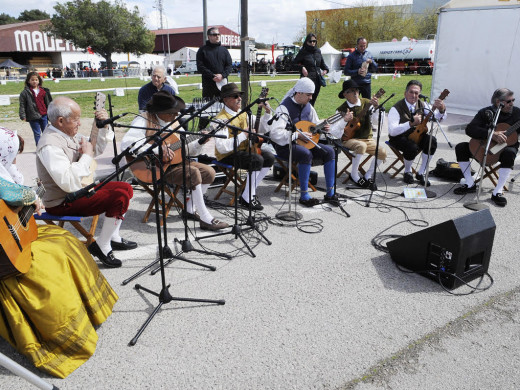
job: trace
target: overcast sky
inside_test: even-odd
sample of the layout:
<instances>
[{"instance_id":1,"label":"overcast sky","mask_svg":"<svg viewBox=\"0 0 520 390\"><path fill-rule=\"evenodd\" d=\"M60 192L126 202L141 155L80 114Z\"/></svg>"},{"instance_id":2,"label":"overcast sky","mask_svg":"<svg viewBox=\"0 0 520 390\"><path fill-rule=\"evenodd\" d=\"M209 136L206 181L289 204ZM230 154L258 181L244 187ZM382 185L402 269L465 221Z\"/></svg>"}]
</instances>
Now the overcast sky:
<instances>
[{"instance_id":1,"label":"overcast sky","mask_svg":"<svg viewBox=\"0 0 520 390\"><path fill-rule=\"evenodd\" d=\"M249 36L255 38L257 42L287 44L292 43L297 36L299 31L305 27L305 11L311 10L341 8L363 3L367 5L371 0L248 0ZM163 28L170 28L202 26L202 0L163 0ZM207 0L208 25L224 25L240 34L240 0ZM46 11L51 15L54 11L53 6L59 2L51 0L29 0L19 1L1 0L2 7L0 11L16 17L24 10L38 9ZM160 28L160 20L157 8L157 1L151 0L147 1L125 1L129 8L137 5L149 28L153 30ZM372 0L387 4L410 3L412 0Z\"/></svg>"}]
</instances>

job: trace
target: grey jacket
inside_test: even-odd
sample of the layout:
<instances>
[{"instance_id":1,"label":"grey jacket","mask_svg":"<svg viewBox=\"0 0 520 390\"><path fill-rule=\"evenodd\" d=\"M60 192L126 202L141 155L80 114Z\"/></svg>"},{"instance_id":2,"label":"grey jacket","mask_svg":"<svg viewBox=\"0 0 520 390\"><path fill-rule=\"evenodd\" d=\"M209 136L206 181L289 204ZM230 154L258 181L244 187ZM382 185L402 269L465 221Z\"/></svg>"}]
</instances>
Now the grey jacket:
<instances>
[{"instance_id":1,"label":"grey jacket","mask_svg":"<svg viewBox=\"0 0 520 390\"><path fill-rule=\"evenodd\" d=\"M24 90L20 93L19 100L19 116L21 120L25 120L29 121L41 119L41 116L37 107L35 99L32 94L29 87L25 86ZM46 94L44 98L45 105L48 107L52 99L49 89L42 87L45 90Z\"/></svg>"}]
</instances>

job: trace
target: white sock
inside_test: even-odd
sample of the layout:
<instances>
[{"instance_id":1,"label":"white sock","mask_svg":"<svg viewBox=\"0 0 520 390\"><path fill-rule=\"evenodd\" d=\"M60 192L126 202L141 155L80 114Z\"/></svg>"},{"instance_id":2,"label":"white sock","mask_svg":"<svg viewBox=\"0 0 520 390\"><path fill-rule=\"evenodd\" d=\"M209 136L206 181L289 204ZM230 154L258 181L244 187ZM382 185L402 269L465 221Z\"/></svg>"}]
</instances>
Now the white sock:
<instances>
[{"instance_id":1,"label":"white sock","mask_svg":"<svg viewBox=\"0 0 520 390\"><path fill-rule=\"evenodd\" d=\"M195 208L199 214L201 220L207 223L211 223L214 218L211 215L205 205L202 190L201 185L197 185L193 191L192 189L192 197Z\"/></svg>"},{"instance_id":2,"label":"white sock","mask_svg":"<svg viewBox=\"0 0 520 390\"><path fill-rule=\"evenodd\" d=\"M374 165L375 165L377 161L377 167L384 161L380 159L373 158L371 164L370 168L368 170L365 175L365 179L367 179L368 180L373 178L374 169Z\"/></svg>"},{"instance_id":3,"label":"white sock","mask_svg":"<svg viewBox=\"0 0 520 390\"><path fill-rule=\"evenodd\" d=\"M493 191L493 195L497 195L498 193L502 193L503 189L503 188L509 177L512 170L511 168L501 168L498 170L499 176L499 177L497 181L497 185Z\"/></svg>"},{"instance_id":4,"label":"white sock","mask_svg":"<svg viewBox=\"0 0 520 390\"><path fill-rule=\"evenodd\" d=\"M102 252L106 255L112 250L110 242L114 234L119 234L119 229L123 220L119 219L106 217L105 216L102 228L96 240L96 241Z\"/></svg>"},{"instance_id":5,"label":"white sock","mask_svg":"<svg viewBox=\"0 0 520 390\"><path fill-rule=\"evenodd\" d=\"M422 153L421 164L418 174L423 175L424 175L425 172L428 166L429 161L428 156L428 154Z\"/></svg>"},{"instance_id":6,"label":"white sock","mask_svg":"<svg viewBox=\"0 0 520 390\"><path fill-rule=\"evenodd\" d=\"M352 159L351 173L351 177L355 182L359 181L360 177L359 172L359 166L364 155L360 154L356 154Z\"/></svg>"},{"instance_id":7,"label":"white sock","mask_svg":"<svg viewBox=\"0 0 520 390\"><path fill-rule=\"evenodd\" d=\"M404 161L404 173L410 173L412 172L412 168L414 160L409 160L403 159Z\"/></svg>"},{"instance_id":8,"label":"white sock","mask_svg":"<svg viewBox=\"0 0 520 390\"><path fill-rule=\"evenodd\" d=\"M465 179L467 187L471 187L475 184L471 172L471 163L468 161L459 161L458 163Z\"/></svg>"}]
</instances>

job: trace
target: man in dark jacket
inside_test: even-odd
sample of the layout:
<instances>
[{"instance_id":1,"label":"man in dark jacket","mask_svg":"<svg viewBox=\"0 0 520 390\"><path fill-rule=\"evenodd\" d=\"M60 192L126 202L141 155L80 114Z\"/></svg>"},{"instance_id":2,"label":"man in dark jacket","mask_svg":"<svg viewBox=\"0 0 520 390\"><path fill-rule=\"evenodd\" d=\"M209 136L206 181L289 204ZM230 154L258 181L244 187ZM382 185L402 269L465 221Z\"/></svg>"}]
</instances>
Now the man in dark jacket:
<instances>
[{"instance_id":1,"label":"man in dark jacket","mask_svg":"<svg viewBox=\"0 0 520 390\"><path fill-rule=\"evenodd\" d=\"M361 96L367 99L371 99L371 79L372 73L377 71L377 64L373 59L371 54L366 50L367 46L367 40L362 37L357 39L356 50L348 56L343 72L345 76L350 76L353 81L359 86Z\"/></svg>"},{"instance_id":2,"label":"man in dark jacket","mask_svg":"<svg viewBox=\"0 0 520 390\"><path fill-rule=\"evenodd\" d=\"M208 29L208 42L198 50L196 57L198 71L202 76L202 96L210 98L220 96L220 86L227 84L227 77L232 71L232 61L229 52L225 47L221 46L219 28L213 27Z\"/></svg>"}]
</instances>

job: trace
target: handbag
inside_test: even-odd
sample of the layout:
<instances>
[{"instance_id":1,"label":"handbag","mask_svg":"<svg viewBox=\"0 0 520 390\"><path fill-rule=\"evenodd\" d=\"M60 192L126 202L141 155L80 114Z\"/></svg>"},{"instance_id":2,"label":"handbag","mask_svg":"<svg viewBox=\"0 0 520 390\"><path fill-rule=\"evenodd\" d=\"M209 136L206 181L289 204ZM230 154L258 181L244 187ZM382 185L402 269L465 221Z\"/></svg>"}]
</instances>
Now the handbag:
<instances>
[{"instance_id":1,"label":"handbag","mask_svg":"<svg viewBox=\"0 0 520 390\"><path fill-rule=\"evenodd\" d=\"M317 67L316 63L316 59L314 58L315 69L317 74L319 77L319 81L322 87L326 87L327 85L326 79L325 78L322 74L321 69Z\"/></svg>"}]
</instances>

